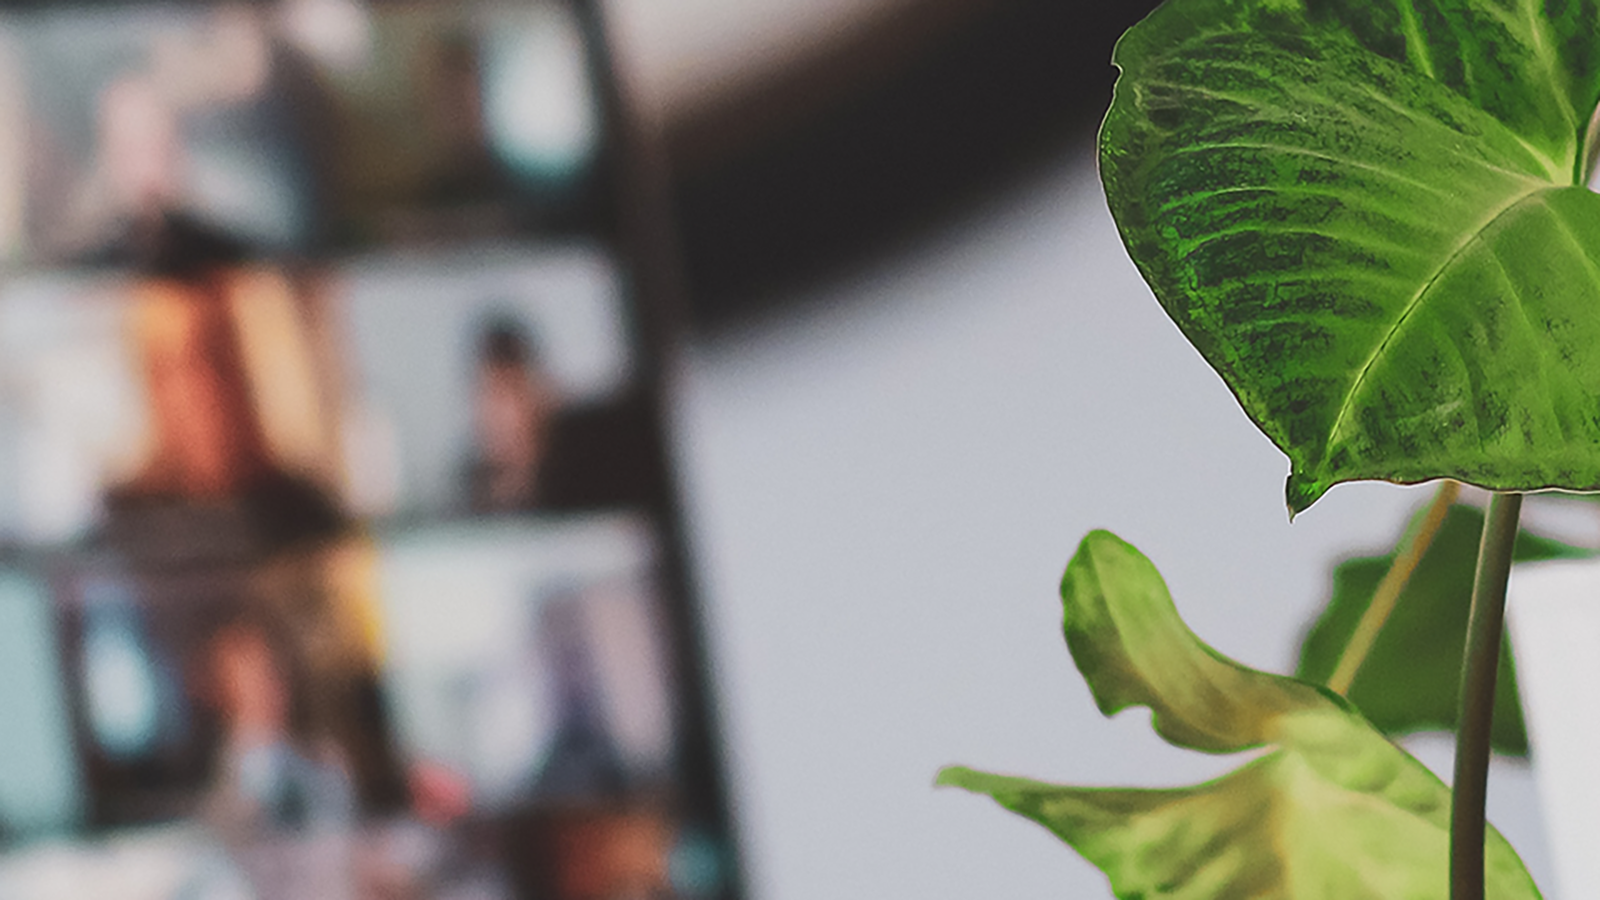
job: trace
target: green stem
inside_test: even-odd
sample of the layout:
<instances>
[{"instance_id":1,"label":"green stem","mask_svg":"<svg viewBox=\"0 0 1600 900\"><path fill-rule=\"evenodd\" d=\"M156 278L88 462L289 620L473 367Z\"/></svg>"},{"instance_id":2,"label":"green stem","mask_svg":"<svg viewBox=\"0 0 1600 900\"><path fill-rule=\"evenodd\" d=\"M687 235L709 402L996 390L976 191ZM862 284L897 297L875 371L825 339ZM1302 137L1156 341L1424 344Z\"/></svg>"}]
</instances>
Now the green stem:
<instances>
[{"instance_id":1,"label":"green stem","mask_svg":"<svg viewBox=\"0 0 1600 900\"><path fill-rule=\"evenodd\" d=\"M1505 598L1522 501L1522 494L1495 493L1490 502L1482 534L1468 626L1462 675L1452 802L1450 899L1455 900L1484 900L1485 804L1493 710L1503 631Z\"/></svg>"}]
</instances>

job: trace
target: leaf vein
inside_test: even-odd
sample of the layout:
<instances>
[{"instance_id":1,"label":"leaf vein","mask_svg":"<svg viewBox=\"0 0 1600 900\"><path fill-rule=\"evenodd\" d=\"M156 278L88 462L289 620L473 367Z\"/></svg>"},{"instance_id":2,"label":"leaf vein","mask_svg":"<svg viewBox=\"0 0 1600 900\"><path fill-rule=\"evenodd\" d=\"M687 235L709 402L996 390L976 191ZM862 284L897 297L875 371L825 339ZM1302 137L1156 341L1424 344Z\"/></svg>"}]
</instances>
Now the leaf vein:
<instances>
[{"instance_id":1,"label":"leaf vein","mask_svg":"<svg viewBox=\"0 0 1600 900\"><path fill-rule=\"evenodd\" d=\"M1264 142L1220 142L1189 145L1170 149L1173 156L1218 150L1237 149L1249 149L1273 151L1316 158L1338 165L1348 166L1388 177L1394 180L1409 184L1439 196L1454 199L1457 195L1450 190L1418 180L1374 163L1336 156L1307 148Z\"/></svg>"},{"instance_id":2,"label":"leaf vein","mask_svg":"<svg viewBox=\"0 0 1600 900\"><path fill-rule=\"evenodd\" d=\"M1396 0L1396 4L1401 14L1403 22L1402 29L1406 36L1408 51L1408 55L1424 74L1430 78L1436 78L1435 70L1431 56L1432 47L1420 32L1414 3L1409 0Z\"/></svg>"},{"instance_id":3,"label":"leaf vein","mask_svg":"<svg viewBox=\"0 0 1600 900\"><path fill-rule=\"evenodd\" d=\"M1360 193L1340 193L1303 185L1244 185L1175 195L1171 200L1152 207L1156 212L1163 213L1187 208L1213 198L1236 194L1259 194L1263 201L1269 201L1277 194L1289 194L1308 197L1319 197L1337 201L1346 208L1354 208L1379 216L1404 227L1446 234L1445 218L1439 216L1408 218L1396 214L1393 208L1375 203L1362 203L1372 198ZM1250 201L1240 200L1241 205Z\"/></svg>"},{"instance_id":4,"label":"leaf vein","mask_svg":"<svg viewBox=\"0 0 1600 900\"><path fill-rule=\"evenodd\" d=\"M1567 123L1569 136L1580 142L1585 127L1579 120L1577 112L1568 101L1568 85L1564 83L1563 71L1551 48L1551 43L1554 36L1548 33L1552 23L1538 12L1528 0L1522 0L1521 6L1527 17L1533 51L1545 72L1550 88ZM1581 166L1582 162L1581 146L1575 143L1571 148L1572 155L1577 158L1574 165Z\"/></svg>"},{"instance_id":5,"label":"leaf vein","mask_svg":"<svg viewBox=\"0 0 1600 900\"><path fill-rule=\"evenodd\" d=\"M1342 233L1326 227L1275 227L1256 225L1245 225L1239 227L1213 232L1202 238L1186 244L1180 244L1177 252L1180 257L1185 257L1220 240L1247 234L1263 236L1305 236L1330 238L1343 245L1392 254L1404 254L1412 256L1426 256L1427 252L1412 245L1393 241L1375 240L1369 231L1359 231L1355 233Z\"/></svg>"},{"instance_id":6,"label":"leaf vein","mask_svg":"<svg viewBox=\"0 0 1600 900\"><path fill-rule=\"evenodd\" d=\"M1260 111L1281 113L1284 119L1293 120L1304 113L1301 106L1265 102L1258 96L1236 94L1198 85L1151 78L1145 83L1225 101ZM1461 137L1460 133L1434 117L1421 114L1368 83L1345 81L1338 86L1356 88L1371 100L1399 114L1414 126L1425 125L1445 132L1455 138ZM1381 130L1391 127L1355 106L1341 102L1321 91L1309 89L1307 85L1288 84L1280 87L1283 92L1318 105L1336 109L1353 122L1358 120ZM1518 144L1544 171L1551 180L1559 182L1567 177L1567 169L1497 118L1488 115L1487 123ZM1465 152L1456 141L1438 142L1448 148L1452 156L1522 180L1532 177L1528 171L1507 167L1515 163L1503 158L1496 162L1477 154ZM1218 68L1252 72L1251 67L1239 62L1212 61ZM1220 117L1218 121L1227 121L1229 117Z\"/></svg>"},{"instance_id":7,"label":"leaf vein","mask_svg":"<svg viewBox=\"0 0 1600 900\"><path fill-rule=\"evenodd\" d=\"M1252 273L1225 277L1218 280L1217 286L1220 291L1230 286L1240 286L1244 287L1263 286L1278 288L1300 284L1347 284L1357 281L1367 281L1393 285L1408 285L1414 283L1412 279L1385 272L1378 272L1366 267L1353 267L1348 269L1330 268L1301 277L1284 277L1280 274L1261 276Z\"/></svg>"},{"instance_id":8,"label":"leaf vein","mask_svg":"<svg viewBox=\"0 0 1600 900\"><path fill-rule=\"evenodd\" d=\"M1405 305L1400 315L1371 353L1342 399L1325 443L1323 453L1324 459L1330 453L1334 442L1340 438L1345 421L1351 413L1371 371L1382 357L1397 334L1403 329L1436 282L1472 244L1483 232L1511 210L1529 198L1537 195L1539 191L1528 191L1516 196L1500 207L1480 226L1472 230L1450 253L1422 286Z\"/></svg>"},{"instance_id":9,"label":"leaf vein","mask_svg":"<svg viewBox=\"0 0 1600 900\"><path fill-rule=\"evenodd\" d=\"M1566 176L1564 168L1517 132L1496 118L1490 117L1490 124L1512 139L1540 165L1552 181L1558 181ZM1425 122L1458 137L1460 133L1431 117L1417 117L1417 113L1363 81L1355 86L1367 93L1372 99L1407 116L1414 122ZM1530 173L1509 168L1490 161L1482 156L1463 152L1451 143L1452 155L1477 163L1493 170L1525 180L1533 178ZM1363 116L1369 122L1377 123L1369 117Z\"/></svg>"}]
</instances>

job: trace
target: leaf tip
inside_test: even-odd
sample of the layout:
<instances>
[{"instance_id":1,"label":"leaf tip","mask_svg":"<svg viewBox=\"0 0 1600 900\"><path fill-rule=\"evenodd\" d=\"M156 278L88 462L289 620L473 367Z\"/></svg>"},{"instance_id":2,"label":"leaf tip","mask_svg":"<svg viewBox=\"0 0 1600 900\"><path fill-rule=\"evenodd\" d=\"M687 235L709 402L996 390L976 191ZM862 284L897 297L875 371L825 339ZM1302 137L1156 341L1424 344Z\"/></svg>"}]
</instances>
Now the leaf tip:
<instances>
[{"instance_id":1,"label":"leaf tip","mask_svg":"<svg viewBox=\"0 0 1600 900\"><path fill-rule=\"evenodd\" d=\"M937 775L934 783L935 787L952 787L987 797L1004 805L1015 802L1020 790L1024 791L1029 787L1041 787L1038 783L1025 779L991 773L956 765L943 768Z\"/></svg>"},{"instance_id":2,"label":"leaf tip","mask_svg":"<svg viewBox=\"0 0 1600 900\"><path fill-rule=\"evenodd\" d=\"M1007 796L1015 791L1018 779L985 772L958 765L942 768L935 778L934 788L952 787L983 796L1004 803Z\"/></svg>"},{"instance_id":3,"label":"leaf tip","mask_svg":"<svg viewBox=\"0 0 1600 900\"><path fill-rule=\"evenodd\" d=\"M1095 581L1096 558L1107 559L1130 555L1142 558L1138 550L1113 532L1103 529L1094 529L1083 537L1063 573L1059 586L1060 597L1064 603L1064 613L1070 614L1074 596L1082 589L1094 590L1081 583L1083 579Z\"/></svg>"},{"instance_id":4,"label":"leaf tip","mask_svg":"<svg viewBox=\"0 0 1600 900\"><path fill-rule=\"evenodd\" d=\"M1286 482L1285 494L1291 522L1323 496L1332 486L1321 479L1310 477L1298 471L1292 471Z\"/></svg>"},{"instance_id":5,"label":"leaf tip","mask_svg":"<svg viewBox=\"0 0 1600 900\"><path fill-rule=\"evenodd\" d=\"M1091 531L1082 538L1073 559L1102 552L1135 553L1139 552L1136 548L1113 532L1105 529L1096 529Z\"/></svg>"}]
</instances>

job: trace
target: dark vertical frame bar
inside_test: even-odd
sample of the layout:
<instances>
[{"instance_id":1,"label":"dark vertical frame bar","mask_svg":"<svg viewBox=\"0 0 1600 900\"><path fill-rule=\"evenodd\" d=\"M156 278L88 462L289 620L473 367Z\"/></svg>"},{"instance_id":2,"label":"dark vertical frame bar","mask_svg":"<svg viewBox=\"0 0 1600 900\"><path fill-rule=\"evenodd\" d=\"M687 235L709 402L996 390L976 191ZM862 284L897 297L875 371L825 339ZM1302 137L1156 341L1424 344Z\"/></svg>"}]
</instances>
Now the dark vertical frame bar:
<instances>
[{"instance_id":1,"label":"dark vertical frame bar","mask_svg":"<svg viewBox=\"0 0 1600 900\"><path fill-rule=\"evenodd\" d=\"M640 114L618 65L610 26L601 0L571 0L583 30L602 111L606 180L602 202L611 213L606 224L618 250L633 319L630 324L644 400L657 449L652 496L645 499L660 531L662 544L659 565L673 634L674 666L682 685L680 713L684 726L680 749L691 816L712 829L725 844L727 875L721 896L729 900L745 896L745 881L738 836L731 810L714 679L715 667L708 650L684 525L686 512L671 455L669 401L674 386L676 355L683 339L688 310L683 258L673 210L669 162L659 137Z\"/></svg>"}]
</instances>

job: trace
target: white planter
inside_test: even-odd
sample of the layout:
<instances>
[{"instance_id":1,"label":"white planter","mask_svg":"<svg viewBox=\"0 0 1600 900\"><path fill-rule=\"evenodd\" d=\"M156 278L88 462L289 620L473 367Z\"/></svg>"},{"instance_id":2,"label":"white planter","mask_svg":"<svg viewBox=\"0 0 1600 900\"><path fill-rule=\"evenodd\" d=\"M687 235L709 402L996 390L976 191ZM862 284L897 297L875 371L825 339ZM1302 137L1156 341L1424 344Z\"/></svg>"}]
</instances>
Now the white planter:
<instances>
[{"instance_id":1,"label":"white planter","mask_svg":"<svg viewBox=\"0 0 1600 900\"><path fill-rule=\"evenodd\" d=\"M1516 650L1517 672L1556 884L1554 895L1570 899L1600 896L1600 854L1593 852L1600 837L1600 665L1600 560L1562 560L1515 566L1508 590L1508 624Z\"/></svg>"}]
</instances>

